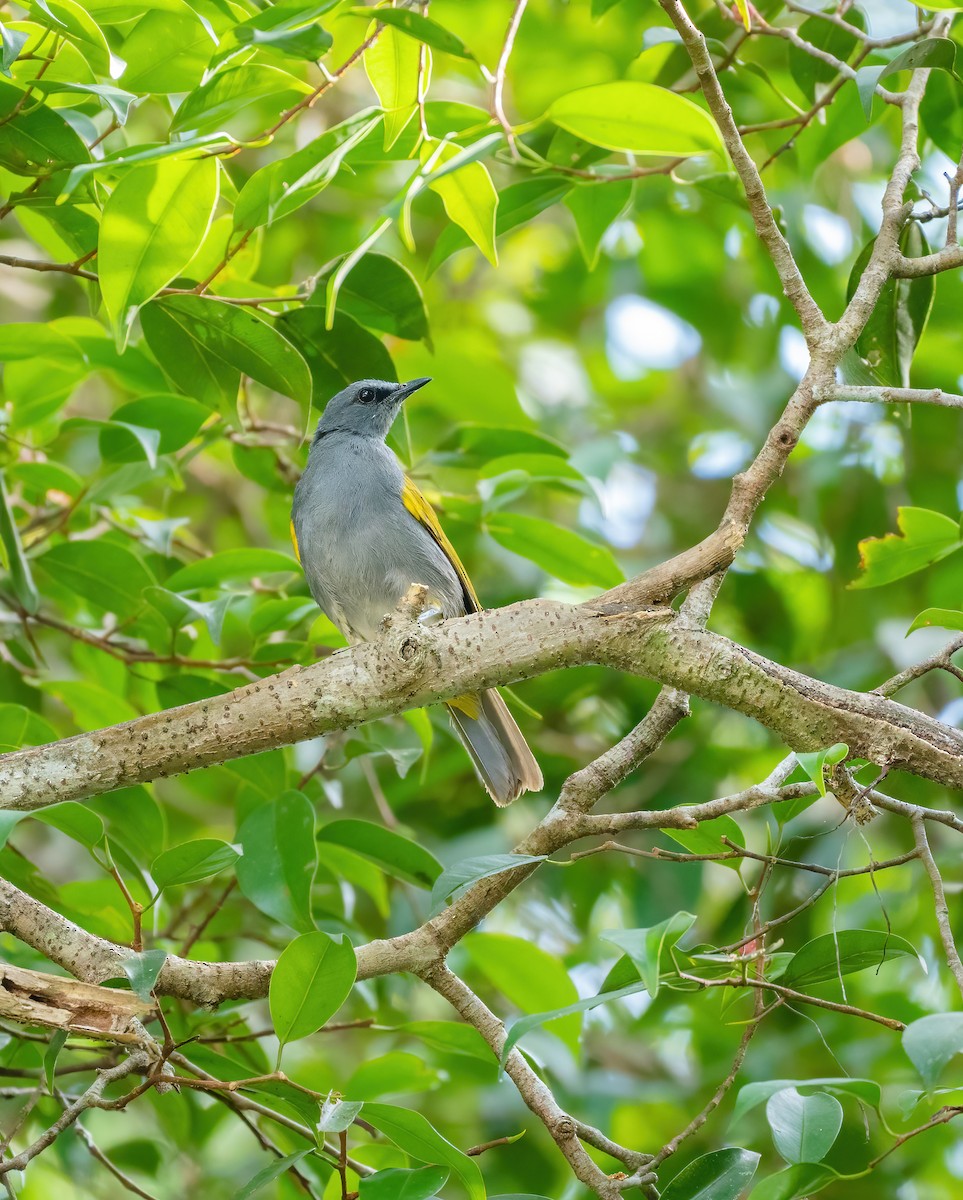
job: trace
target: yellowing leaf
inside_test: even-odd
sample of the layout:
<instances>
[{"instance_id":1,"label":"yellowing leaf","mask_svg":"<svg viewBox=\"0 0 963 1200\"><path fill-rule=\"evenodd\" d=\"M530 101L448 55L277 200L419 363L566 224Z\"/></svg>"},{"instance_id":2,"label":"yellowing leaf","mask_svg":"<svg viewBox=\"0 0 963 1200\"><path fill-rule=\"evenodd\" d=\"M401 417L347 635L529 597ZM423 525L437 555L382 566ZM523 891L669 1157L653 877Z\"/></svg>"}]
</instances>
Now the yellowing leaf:
<instances>
[{"instance_id":1,"label":"yellowing leaf","mask_svg":"<svg viewBox=\"0 0 963 1200\"><path fill-rule=\"evenodd\" d=\"M881 586L920 570L940 560L960 548L962 544L958 522L936 511L913 507L902 507L897 510L898 534L890 533L881 538L868 538L859 543L861 574L850 584L849 588L867 588Z\"/></svg>"},{"instance_id":2,"label":"yellowing leaf","mask_svg":"<svg viewBox=\"0 0 963 1200\"><path fill-rule=\"evenodd\" d=\"M498 194L485 166L479 162L469 162L464 166L433 181L428 184L441 198L448 217L466 233L493 265L497 265L497 252L495 246L495 216L498 203ZM423 147L422 162L435 155L434 167L439 166L461 152L457 146L450 146L443 149Z\"/></svg>"}]
</instances>

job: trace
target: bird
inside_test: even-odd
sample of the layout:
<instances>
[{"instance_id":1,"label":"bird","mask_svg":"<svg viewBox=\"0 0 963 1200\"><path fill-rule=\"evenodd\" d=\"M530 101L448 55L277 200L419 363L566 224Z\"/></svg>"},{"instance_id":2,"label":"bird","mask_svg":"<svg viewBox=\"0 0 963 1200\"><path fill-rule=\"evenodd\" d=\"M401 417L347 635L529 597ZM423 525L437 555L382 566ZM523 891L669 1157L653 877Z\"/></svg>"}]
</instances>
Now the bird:
<instances>
[{"instance_id":1,"label":"bird","mask_svg":"<svg viewBox=\"0 0 963 1200\"><path fill-rule=\"evenodd\" d=\"M442 620L479 611L482 607L467 573L433 509L386 443L388 433L405 400L432 380L425 376L403 384L368 378L351 383L327 402L313 437L306 467L294 490L291 518L292 541L315 602L350 643L377 640L386 615L394 611L414 583L427 588L427 601ZM467 749L479 779L496 805L506 806L524 792L543 789L542 772L500 693L492 689L454 697L446 705L456 732Z\"/></svg>"}]
</instances>

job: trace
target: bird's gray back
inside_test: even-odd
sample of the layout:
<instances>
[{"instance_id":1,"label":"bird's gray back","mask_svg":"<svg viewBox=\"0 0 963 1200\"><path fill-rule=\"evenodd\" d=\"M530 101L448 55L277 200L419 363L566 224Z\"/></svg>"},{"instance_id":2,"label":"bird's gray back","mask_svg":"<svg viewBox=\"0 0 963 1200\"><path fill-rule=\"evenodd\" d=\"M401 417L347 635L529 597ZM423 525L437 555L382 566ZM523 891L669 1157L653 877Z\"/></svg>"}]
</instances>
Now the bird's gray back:
<instances>
[{"instance_id":1,"label":"bird's gray back","mask_svg":"<svg viewBox=\"0 0 963 1200\"><path fill-rule=\"evenodd\" d=\"M445 553L402 504L403 471L391 450L380 441L351 434L334 433L319 439L311 449L308 464L295 490L293 520L300 555L311 593L322 609L348 638L368 640L377 636L383 616L395 608L413 582L427 585L432 602L440 607L446 617L459 615L465 611L461 584Z\"/></svg>"}]
</instances>

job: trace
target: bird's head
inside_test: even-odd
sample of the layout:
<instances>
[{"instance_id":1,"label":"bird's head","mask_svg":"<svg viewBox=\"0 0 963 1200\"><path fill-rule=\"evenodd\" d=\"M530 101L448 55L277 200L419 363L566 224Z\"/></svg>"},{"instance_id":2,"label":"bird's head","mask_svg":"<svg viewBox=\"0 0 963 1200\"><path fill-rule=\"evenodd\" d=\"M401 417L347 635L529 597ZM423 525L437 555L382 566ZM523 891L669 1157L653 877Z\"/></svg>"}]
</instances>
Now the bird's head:
<instances>
[{"instance_id":1,"label":"bird's head","mask_svg":"<svg viewBox=\"0 0 963 1200\"><path fill-rule=\"evenodd\" d=\"M384 440L405 399L414 392L431 381L427 376L402 384L381 380L364 379L353 383L335 395L327 404L318 425L316 439L335 432L341 432Z\"/></svg>"}]
</instances>

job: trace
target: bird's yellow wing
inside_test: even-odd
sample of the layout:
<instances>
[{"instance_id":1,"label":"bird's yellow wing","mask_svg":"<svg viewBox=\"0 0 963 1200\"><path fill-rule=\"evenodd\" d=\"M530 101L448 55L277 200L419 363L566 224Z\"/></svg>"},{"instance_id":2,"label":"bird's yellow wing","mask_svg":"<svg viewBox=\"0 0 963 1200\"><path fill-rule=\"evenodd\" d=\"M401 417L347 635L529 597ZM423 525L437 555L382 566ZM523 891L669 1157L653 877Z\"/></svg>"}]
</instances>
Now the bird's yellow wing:
<instances>
[{"instance_id":1,"label":"bird's yellow wing","mask_svg":"<svg viewBox=\"0 0 963 1200\"><path fill-rule=\"evenodd\" d=\"M290 521L290 535L296 557L299 563L301 562L301 557L294 524L293 520Z\"/></svg>"},{"instance_id":2,"label":"bird's yellow wing","mask_svg":"<svg viewBox=\"0 0 963 1200\"><path fill-rule=\"evenodd\" d=\"M446 555L455 570L463 590L467 612L480 611L481 605L465 569L431 506L413 481L405 474L401 497L404 507L426 530Z\"/></svg>"}]
</instances>

